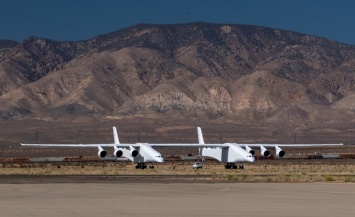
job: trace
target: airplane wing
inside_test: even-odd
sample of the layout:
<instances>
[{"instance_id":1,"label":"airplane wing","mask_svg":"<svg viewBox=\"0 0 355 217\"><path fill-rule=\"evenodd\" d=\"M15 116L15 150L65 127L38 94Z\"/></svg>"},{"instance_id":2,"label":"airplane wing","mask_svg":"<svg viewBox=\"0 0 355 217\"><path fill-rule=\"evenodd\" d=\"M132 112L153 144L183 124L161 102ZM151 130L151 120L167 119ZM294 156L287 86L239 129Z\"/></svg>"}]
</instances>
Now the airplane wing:
<instances>
[{"instance_id":1,"label":"airplane wing","mask_svg":"<svg viewBox=\"0 0 355 217\"><path fill-rule=\"evenodd\" d=\"M113 147L118 145L116 144L25 144L21 143L22 146L27 146L44 147L78 147L87 148L94 147L96 148L100 146L101 147ZM120 145L122 145L121 143Z\"/></svg>"},{"instance_id":2,"label":"airplane wing","mask_svg":"<svg viewBox=\"0 0 355 217\"><path fill-rule=\"evenodd\" d=\"M339 146L343 145L342 143L334 144L249 144L227 143L223 143L206 144L204 141L201 128L197 126L198 139L198 143L163 143L159 144L139 143L132 144L120 143L116 127L113 128L114 143L98 144L21 144L22 146L43 147L74 148L98 148L98 157L102 158L106 157L107 153L104 148L114 148L114 156L120 157L122 156L126 157L135 162L139 162L146 159L150 162L163 162L163 156L151 147L194 147L199 148L199 156L206 156L214 158L222 162L253 162L255 153L254 149L260 150L260 154L266 157L270 156L270 152L268 149L275 149L275 156L281 157L285 156L285 151L281 149L284 147L312 147ZM144 157L138 155L141 151L143 153Z\"/></svg>"},{"instance_id":3,"label":"airplane wing","mask_svg":"<svg viewBox=\"0 0 355 217\"><path fill-rule=\"evenodd\" d=\"M243 146L255 147L257 148L261 146L263 146L269 148L273 148L277 146L280 147L318 147L335 146L342 146L343 144L344 143L328 144L239 144L239 143L236 145Z\"/></svg>"},{"instance_id":4,"label":"airplane wing","mask_svg":"<svg viewBox=\"0 0 355 217\"><path fill-rule=\"evenodd\" d=\"M243 148L247 148L246 147L254 149L259 149L262 147L268 148L272 148L276 149L276 147L280 148L287 147L325 147L329 146L333 147L336 146L340 146L344 145L342 143L332 144L245 144L233 143L213 144L206 144L188 143L184 144L183 143L179 144L148 144L149 146L154 147L168 147L166 148L173 147L186 147L207 148L226 148L232 146L230 145L239 146Z\"/></svg>"},{"instance_id":5,"label":"airplane wing","mask_svg":"<svg viewBox=\"0 0 355 217\"><path fill-rule=\"evenodd\" d=\"M129 147L131 146L136 148L143 144L146 145L153 147L209 147L213 148L218 147L228 147L229 144L199 144L195 143L193 144L189 143L183 144L185 143L179 143L175 144L171 143L171 144L167 143L155 144L144 143L128 144L121 143L117 144L111 143L113 144L25 144L21 143L22 146L43 147L63 147L84 148L96 148L100 146L101 147L116 147L114 146L121 147Z\"/></svg>"},{"instance_id":6,"label":"airplane wing","mask_svg":"<svg viewBox=\"0 0 355 217\"><path fill-rule=\"evenodd\" d=\"M229 147L229 143L223 144L207 144L189 143L170 143L172 144L166 143L162 143L160 144L149 144L150 146L155 147L195 147L200 148L198 147L209 148L225 147Z\"/></svg>"},{"instance_id":7,"label":"airplane wing","mask_svg":"<svg viewBox=\"0 0 355 217\"><path fill-rule=\"evenodd\" d=\"M140 143L130 144L124 143L120 143L119 140L116 127L113 128L114 143L100 144L20 144L23 146L51 147L64 147L83 148L87 148L110 147L124 147L122 148L128 147L128 148L132 147L137 148L143 145L154 147L186 147L209 148L219 148L230 147L230 145L239 146L246 148L246 147L255 148L257 149L263 147L268 148L291 147L306 147L329 146L338 146L343 145L342 143L336 144L241 144L235 143L213 144L205 144L203 137L201 128L197 126L198 138L198 143L164 143L158 144Z\"/></svg>"},{"instance_id":8,"label":"airplane wing","mask_svg":"<svg viewBox=\"0 0 355 217\"><path fill-rule=\"evenodd\" d=\"M233 143L215 144L211 144L183 143L162 143L154 144L146 143L126 144L122 143L118 144L111 143L113 144L25 144L21 143L22 146L27 146L50 147L81 147L85 148L90 147L99 147L97 146L106 147L112 147L116 146L121 147L130 147L128 146L138 147L142 144L148 145L152 147L208 147L212 148L221 147L229 147L230 144L241 146L258 147L262 146L271 148L276 146L283 147L313 147L338 146L342 146L343 144L344 143L328 144L247 144Z\"/></svg>"}]
</instances>

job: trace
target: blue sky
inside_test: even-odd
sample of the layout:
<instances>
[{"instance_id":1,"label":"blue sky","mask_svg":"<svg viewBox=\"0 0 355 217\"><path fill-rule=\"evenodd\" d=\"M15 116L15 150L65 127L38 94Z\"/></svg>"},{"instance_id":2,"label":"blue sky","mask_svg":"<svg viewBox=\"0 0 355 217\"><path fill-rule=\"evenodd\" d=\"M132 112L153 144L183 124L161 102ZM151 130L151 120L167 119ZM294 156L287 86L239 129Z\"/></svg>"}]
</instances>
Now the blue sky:
<instances>
[{"instance_id":1,"label":"blue sky","mask_svg":"<svg viewBox=\"0 0 355 217\"><path fill-rule=\"evenodd\" d=\"M231 24L248 24L288 30L322 37L349 44L355 45L355 0L349 0L175 0L51 0L0 0L0 39L7 39L22 41L30 36L34 36L62 41L72 41L83 40L114 31L140 23L163 24L185 23L198 21Z\"/></svg>"}]
</instances>

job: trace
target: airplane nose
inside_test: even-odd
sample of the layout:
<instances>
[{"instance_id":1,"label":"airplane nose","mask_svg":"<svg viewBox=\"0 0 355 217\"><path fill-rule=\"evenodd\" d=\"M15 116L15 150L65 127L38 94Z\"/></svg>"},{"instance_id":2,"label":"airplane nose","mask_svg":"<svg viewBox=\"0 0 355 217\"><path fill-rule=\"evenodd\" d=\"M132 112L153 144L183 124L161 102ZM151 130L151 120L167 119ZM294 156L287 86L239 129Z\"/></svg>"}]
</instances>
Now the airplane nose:
<instances>
[{"instance_id":1,"label":"airplane nose","mask_svg":"<svg viewBox=\"0 0 355 217\"><path fill-rule=\"evenodd\" d=\"M155 158L157 162L162 163L164 162L164 158L162 157L157 157Z\"/></svg>"},{"instance_id":2,"label":"airplane nose","mask_svg":"<svg viewBox=\"0 0 355 217\"><path fill-rule=\"evenodd\" d=\"M245 158L247 162L254 162L255 161L255 157L250 155L247 155Z\"/></svg>"}]
</instances>

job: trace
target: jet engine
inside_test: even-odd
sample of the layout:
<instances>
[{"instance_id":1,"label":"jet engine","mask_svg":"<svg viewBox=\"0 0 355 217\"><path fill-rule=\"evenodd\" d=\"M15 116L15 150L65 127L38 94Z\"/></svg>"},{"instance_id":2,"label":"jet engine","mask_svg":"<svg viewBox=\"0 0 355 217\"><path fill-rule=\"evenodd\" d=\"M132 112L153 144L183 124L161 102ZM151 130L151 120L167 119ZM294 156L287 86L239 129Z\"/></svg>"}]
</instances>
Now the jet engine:
<instances>
[{"instance_id":1,"label":"jet engine","mask_svg":"<svg viewBox=\"0 0 355 217\"><path fill-rule=\"evenodd\" d=\"M275 145L276 155L279 157L284 157L285 155L285 151L283 151L280 147L276 146Z\"/></svg>"},{"instance_id":2,"label":"jet engine","mask_svg":"<svg viewBox=\"0 0 355 217\"><path fill-rule=\"evenodd\" d=\"M130 147L130 155L133 157L137 157L139 155L139 151L135 149L131 146Z\"/></svg>"},{"instance_id":3,"label":"jet engine","mask_svg":"<svg viewBox=\"0 0 355 217\"><path fill-rule=\"evenodd\" d=\"M114 153L114 157L115 156L118 158L122 157L123 153L123 150L119 148L115 147Z\"/></svg>"},{"instance_id":4,"label":"jet engine","mask_svg":"<svg viewBox=\"0 0 355 217\"><path fill-rule=\"evenodd\" d=\"M107 153L101 146L98 146L98 155L101 159L102 158L106 157Z\"/></svg>"},{"instance_id":5,"label":"jet engine","mask_svg":"<svg viewBox=\"0 0 355 217\"><path fill-rule=\"evenodd\" d=\"M248 146L246 145L245 147L246 151L253 155L254 156L255 155L255 151Z\"/></svg>"},{"instance_id":6,"label":"jet engine","mask_svg":"<svg viewBox=\"0 0 355 217\"><path fill-rule=\"evenodd\" d=\"M264 146L260 146L260 151L262 155L266 157L270 156L270 151L265 148Z\"/></svg>"}]
</instances>

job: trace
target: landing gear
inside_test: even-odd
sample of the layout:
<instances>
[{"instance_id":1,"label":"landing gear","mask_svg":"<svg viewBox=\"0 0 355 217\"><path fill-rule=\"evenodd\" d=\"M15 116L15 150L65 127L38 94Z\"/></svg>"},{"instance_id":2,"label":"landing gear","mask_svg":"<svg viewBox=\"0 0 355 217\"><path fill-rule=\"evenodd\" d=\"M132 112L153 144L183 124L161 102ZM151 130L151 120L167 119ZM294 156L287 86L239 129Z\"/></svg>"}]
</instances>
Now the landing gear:
<instances>
[{"instance_id":1,"label":"landing gear","mask_svg":"<svg viewBox=\"0 0 355 217\"><path fill-rule=\"evenodd\" d=\"M137 164L135 168L138 169L146 169L147 168L147 164L145 163L140 163L142 162L138 163ZM154 169L154 164L150 164L149 167L150 169Z\"/></svg>"},{"instance_id":2,"label":"landing gear","mask_svg":"<svg viewBox=\"0 0 355 217\"><path fill-rule=\"evenodd\" d=\"M237 166L233 163L226 163L225 165L225 169L233 169Z\"/></svg>"},{"instance_id":3,"label":"landing gear","mask_svg":"<svg viewBox=\"0 0 355 217\"><path fill-rule=\"evenodd\" d=\"M144 163L137 163L136 168L137 169L146 169L147 167L148 166Z\"/></svg>"},{"instance_id":4,"label":"landing gear","mask_svg":"<svg viewBox=\"0 0 355 217\"><path fill-rule=\"evenodd\" d=\"M234 163L226 163L225 165L225 169L238 169L238 166ZM239 165L239 169L243 170L244 168L244 167L243 163L240 163Z\"/></svg>"},{"instance_id":5,"label":"landing gear","mask_svg":"<svg viewBox=\"0 0 355 217\"><path fill-rule=\"evenodd\" d=\"M239 169L244 170L244 166L243 163L240 163L239 165Z\"/></svg>"}]
</instances>

